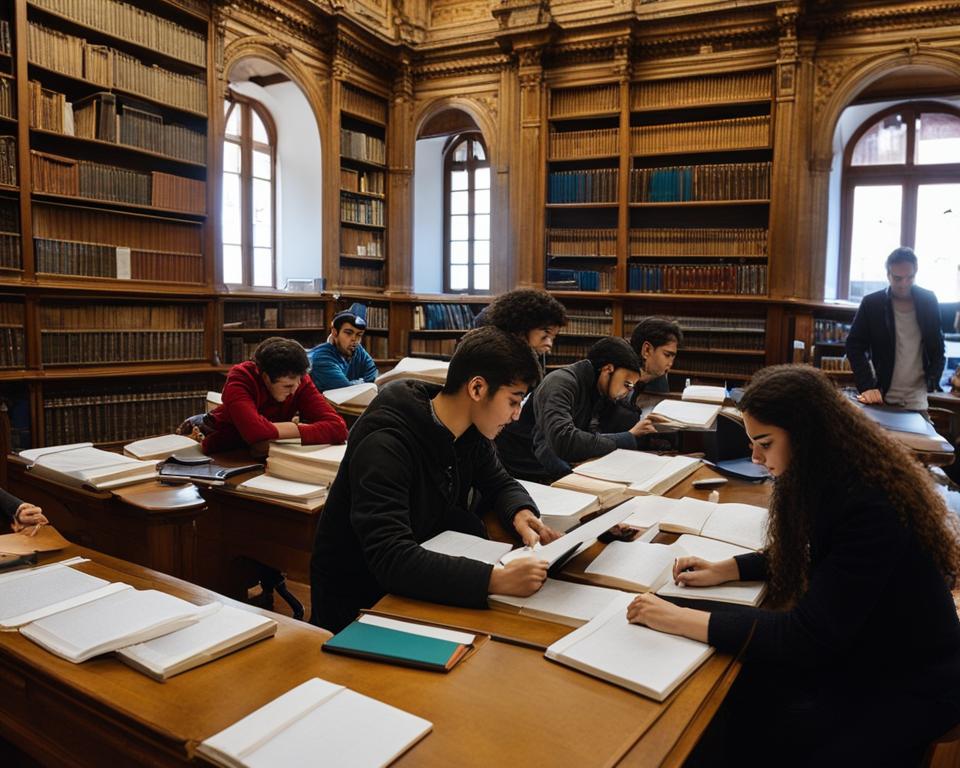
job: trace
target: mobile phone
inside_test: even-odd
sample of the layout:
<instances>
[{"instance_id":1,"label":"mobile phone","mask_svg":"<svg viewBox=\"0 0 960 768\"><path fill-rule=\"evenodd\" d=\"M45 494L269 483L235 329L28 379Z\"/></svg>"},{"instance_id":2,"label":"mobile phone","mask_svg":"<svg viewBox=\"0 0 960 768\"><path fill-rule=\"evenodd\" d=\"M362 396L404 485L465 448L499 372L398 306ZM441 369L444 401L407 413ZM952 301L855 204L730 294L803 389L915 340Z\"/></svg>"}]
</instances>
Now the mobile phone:
<instances>
[{"instance_id":1,"label":"mobile phone","mask_svg":"<svg viewBox=\"0 0 960 768\"><path fill-rule=\"evenodd\" d=\"M722 485L728 482L728 478L717 477L712 478L704 478L693 481L692 486L695 488L710 488Z\"/></svg>"}]
</instances>

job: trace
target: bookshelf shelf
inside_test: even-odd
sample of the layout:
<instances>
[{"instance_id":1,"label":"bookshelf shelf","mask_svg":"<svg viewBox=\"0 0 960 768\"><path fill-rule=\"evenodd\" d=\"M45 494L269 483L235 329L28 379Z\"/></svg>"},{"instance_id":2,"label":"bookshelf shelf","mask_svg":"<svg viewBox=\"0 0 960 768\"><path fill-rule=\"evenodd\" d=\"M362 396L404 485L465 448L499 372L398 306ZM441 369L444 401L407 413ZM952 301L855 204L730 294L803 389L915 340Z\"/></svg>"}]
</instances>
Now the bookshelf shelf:
<instances>
[{"instance_id":1,"label":"bookshelf shelf","mask_svg":"<svg viewBox=\"0 0 960 768\"><path fill-rule=\"evenodd\" d=\"M206 214L192 213L188 211L161 209L151 205L145 205L93 198L34 191L31 196L36 199L58 203L76 204L82 206L94 206L98 208L105 207L122 211L136 213L149 211L153 217L178 217L185 216L190 218L191 223L206 220Z\"/></svg>"},{"instance_id":2,"label":"bookshelf shelf","mask_svg":"<svg viewBox=\"0 0 960 768\"><path fill-rule=\"evenodd\" d=\"M0 113L0 124L9 124L16 125L18 121L15 117L10 116Z\"/></svg>"},{"instance_id":3,"label":"bookshelf shelf","mask_svg":"<svg viewBox=\"0 0 960 768\"><path fill-rule=\"evenodd\" d=\"M585 154L574 156L551 156L548 159L551 164L560 163L572 163L588 161L614 161L619 160L619 154L601 153L603 154Z\"/></svg>"},{"instance_id":4,"label":"bookshelf shelf","mask_svg":"<svg viewBox=\"0 0 960 768\"><path fill-rule=\"evenodd\" d=\"M688 370L677 368L673 368L669 373L684 376L715 379L729 379L746 381L750 379L752 374L737 373L731 372L712 372L696 370Z\"/></svg>"},{"instance_id":5,"label":"bookshelf shelf","mask_svg":"<svg viewBox=\"0 0 960 768\"><path fill-rule=\"evenodd\" d=\"M648 151L632 153L631 157L635 159L654 158L672 156L688 158L692 156L713 155L743 152L749 152L772 151L772 146L768 143L762 144L734 145L695 149L667 149L660 151Z\"/></svg>"},{"instance_id":6,"label":"bookshelf shelf","mask_svg":"<svg viewBox=\"0 0 960 768\"><path fill-rule=\"evenodd\" d=\"M644 106L630 106L631 113L669 113L673 115L682 110L688 110L727 106L731 103L729 97L712 100L704 100L685 103L676 103L668 105L656 104ZM740 106L750 106L765 105L770 103L770 96L754 98L737 99L736 104Z\"/></svg>"},{"instance_id":7,"label":"bookshelf shelf","mask_svg":"<svg viewBox=\"0 0 960 768\"><path fill-rule=\"evenodd\" d=\"M690 347L682 347L682 352L709 354L728 355L733 355L751 357L765 357L766 353L765 350L729 349Z\"/></svg>"},{"instance_id":8,"label":"bookshelf shelf","mask_svg":"<svg viewBox=\"0 0 960 768\"><path fill-rule=\"evenodd\" d=\"M352 110L347 109L341 106L341 114L353 119L359 121L382 127L386 127L386 122Z\"/></svg>"},{"instance_id":9,"label":"bookshelf shelf","mask_svg":"<svg viewBox=\"0 0 960 768\"><path fill-rule=\"evenodd\" d=\"M381 200L385 200L386 198L384 194L380 194L364 192L360 192L342 189L340 193L347 195L368 199Z\"/></svg>"},{"instance_id":10,"label":"bookshelf shelf","mask_svg":"<svg viewBox=\"0 0 960 768\"><path fill-rule=\"evenodd\" d=\"M341 154L341 164L354 165L383 171L387 170L386 164L374 162Z\"/></svg>"},{"instance_id":11,"label":"bookshelf shelf","mask_svg":"<svg viewBox=\"0 0 960 768\"><path fill-rule=\"evenodd\" d=\"M751 206L770 205L770 199L743 199L741 200L693 200L662 202L629 202L629 208L661 208L714 207L745 206Z\"/></svg>"},{"instance_id":12,"label":"bookshelf shelf","mask_svg":"<svg viewBox=\"0 0 960 768\"><path fill-rule=\"evenodd\" d=\"M552 123L561 123L565 121L602 120L613 118L619 118L620 112L619 110L571 113L550 114L549 118Z\"/></svg>"},{"instance_id":13,"label":"bookshelf shelf","mask_svg":"<svg viewBox=\"0 0 960 768\"><path fill-rule=\"evenodd\" d=\"M297 333L307 332L326 331L322 326L310 326L306 327L290 327L268 328L223 328L223 334L272 334L276 335L280 332Z\"/></svg>"},{"instance_id":14,"label":"bookshelf shelf","mask_svg":"<svg viewBox=\"0 0 960 768\"><path fill-rule=\"evenodd\" d=\"M640 260L652 259L662 261L682 260L687 261L691 260L712 262L721 261L734 261L759 259L765 261L767 257L763 255L733 254L711 254L707 255L699 254L630 254L628 258L631 260L635 259Z\"/></svg>"},{"instance_id":15,"label":"bookshelf shelf","mask_svg":"<svg viewBox=\"0 0 960 768\"><path fill-rule=\"evenodd\" d=\"M373 256L362 256L358 255L341 253L340 255L341 259L345 259L357 261L361 261L383 263L385 259L381 257ZM346 222L341 222L344 224L349 224Z\"/></svg>"},{"instance_id":16,"label":"bookshelf shelf","mask_svg":"<svg viewBox=\"0 0 960 768\"><path fill-rule=\"evenodd\" d=\"M552 209L565 210L578 209L593 209L600 208L617 209L620 203L614 202L594 202L592 203L547 203L545 208Z\"/></svg>"},{"instance_id":17,"label":"bookshelf shelf","mask_svg":"<svg viewBox=\"0 0 960 768\"><path fill-rule=\"evenodd\" d=\"M367 229L385 230L386 229L385 225L364 223L351 221L341 220L341 225L343 226ZM378 259L379 261L383 261L382 259Z\"/></svg>"},{"instance_id":18,"label":"bookshelf shelf","mask_svg":"<svg viewBox=\"0 0 960 768\"><path fill-rule=\"evenodd\" d=\"M108 148L112 151L118 151L122 155L127 153L131 156L138 156L149 158L184 167L196 169L206 169L206 164L182 159L123 143L83 137L34 127L30 127L30 131L33 135L52 138L59 142L81 146L86 145L98 148Z\"/></svg>"}]
</instances>

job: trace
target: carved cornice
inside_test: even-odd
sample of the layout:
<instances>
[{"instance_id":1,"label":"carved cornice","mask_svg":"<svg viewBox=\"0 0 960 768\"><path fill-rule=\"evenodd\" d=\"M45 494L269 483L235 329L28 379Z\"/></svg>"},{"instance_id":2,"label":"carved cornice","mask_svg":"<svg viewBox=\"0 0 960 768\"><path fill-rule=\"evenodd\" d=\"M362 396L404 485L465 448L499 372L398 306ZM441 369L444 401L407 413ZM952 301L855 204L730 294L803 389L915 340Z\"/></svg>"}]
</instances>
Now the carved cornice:
<instances>
[{"instance_id":1,"label":"carved cornice","mask_svg":"<svg viewBox=\"0 0 960 768\"><path fill-rule=\"evenodd\" d=\"M486 54L474 56L460 56L456 58L433 59L419 61L413 65L412 70L415 76L419 78L442 77L449 77L468 74L487 74L499 72L511 62L510 57L505 54Z\"/></svg>"},{"instance_id":2,"label":"carved cornice","mask_svg":"<svg viewBox=\"0 0 960 768\"><path fill-rule=\"evenodd\" d=\"M328 27L328 22L333 9L329 2L313 2L306 6L295 2L278 2L278 0L214 0L213 8L214 18L225 21L238 11L256 17L261 32L290 37L316 45Z\"/></svg>"},{"instance_id":3,"label":"carved cornice","mask_svg":"<svg viewBox=\"0 0 960 768\"><path fill-rule=\"evenodd\" d=\"M960 0L944 0L940 2L917 2L884 7L876 4L867 7L847 8L841 3L834 3L834 7L812 14L809 21L822 37L837 37L854 33L896 31L904 29L913 29L952 26L960 24Z\"/></svg>"},{"instance_id":4,"label":"carved cornice","mask_svg":"<svg viewBox=\"0 0 960 768\"><path fill-rule=\"evenodd\" d=\"M363 40L342 25L338 25L335 41L335 61L343 62L344 66L353 65L370 72L377 72L383 74L390 74L396 65L396 52L394 48L382 49Z\"/></svg>"},{"instance_id":5,"label":"carved cornice","mask_svg":"<svg viewBox=\"0 0 960 768\"><path fill-rule=\"evenodd\" d=\"M637 58L650 58L664 56L680 56L696 54L705 48L711 50L723 50L777 45L779 38L779 30L775 21L772 17L769 21L757 21L750 23L731 25L704 25L698 28L666 29L661 32L658 28L656 36L638 37L634 42L634 52Z\"/></svg>"},{"instance_id":6,"label":"carved cornice","mask_svg":"<svg viewBox=\"0 0 960 768\"><path fill-rule=\"evenodd\" d=\"M585 39L561 41L547 49L546 56L550 66L565 66L614 61L622 68L628 71L631 40L629 35L621 32L615 35Z\"/></svg>"}]
</instances>

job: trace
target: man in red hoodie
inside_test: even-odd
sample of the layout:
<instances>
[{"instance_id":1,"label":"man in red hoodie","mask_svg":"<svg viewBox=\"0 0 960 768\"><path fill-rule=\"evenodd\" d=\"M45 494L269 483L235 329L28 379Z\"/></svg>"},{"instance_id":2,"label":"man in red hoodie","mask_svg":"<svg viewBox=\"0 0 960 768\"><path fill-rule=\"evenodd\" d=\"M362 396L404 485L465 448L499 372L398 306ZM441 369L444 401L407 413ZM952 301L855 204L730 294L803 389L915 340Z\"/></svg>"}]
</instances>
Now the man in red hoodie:
<instances>
[{"instance_id":1,"label":"man in red hoodie","mask_svg":"<svg viewBox=\"0 0 960 768\"><path fill-rule=\"evenodd\" d=\"M272 336L258 345L252 360L236 365L230 370L222 394L222 404L204 418L202 451L210 454L247 446L256 454L265 454L268 440L299 437L303 444L337 444L345 442L347 435L346 423L331 407L316 388L308 373L309 365L305 350L297 341Z\"/></svg>"}]
</instances>

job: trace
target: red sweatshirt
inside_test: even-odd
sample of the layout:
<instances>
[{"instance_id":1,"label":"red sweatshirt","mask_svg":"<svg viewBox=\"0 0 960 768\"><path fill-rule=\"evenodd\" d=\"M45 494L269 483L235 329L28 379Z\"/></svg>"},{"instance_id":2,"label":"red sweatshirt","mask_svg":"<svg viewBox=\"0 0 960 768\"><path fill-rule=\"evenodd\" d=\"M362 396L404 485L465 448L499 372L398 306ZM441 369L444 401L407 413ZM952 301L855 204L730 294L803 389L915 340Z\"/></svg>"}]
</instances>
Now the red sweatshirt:
<instances>
[{"instance_id":1,"label":"red sweatshirt","mask_svg":"<svg viewBox=\"0 0 960 768\"><path fill-rule=\"evenodd\" d=\"M304 376L298 389L283 402L276 401L267 390L255 362L249 361L234 366L229 372L222 395L222 404L210 413L215 430L205 438L202 444L203 453L210 454L225 451L266 440L277 439L279 434L274 422L289 422L299 413L299 432L303 444L337 444L345 442L347 435L346 423L331 407L316 388L310 376Z\"/></svg>"}]
</instances>

